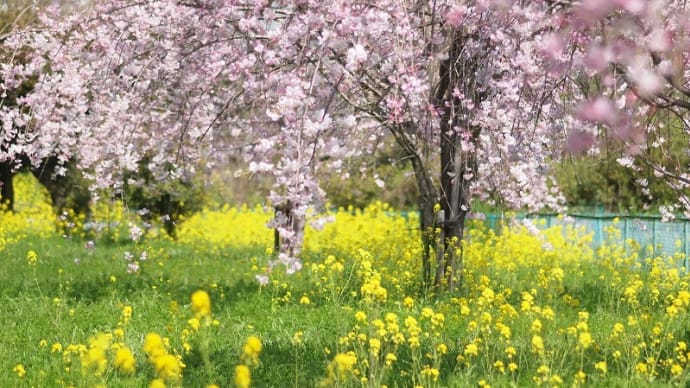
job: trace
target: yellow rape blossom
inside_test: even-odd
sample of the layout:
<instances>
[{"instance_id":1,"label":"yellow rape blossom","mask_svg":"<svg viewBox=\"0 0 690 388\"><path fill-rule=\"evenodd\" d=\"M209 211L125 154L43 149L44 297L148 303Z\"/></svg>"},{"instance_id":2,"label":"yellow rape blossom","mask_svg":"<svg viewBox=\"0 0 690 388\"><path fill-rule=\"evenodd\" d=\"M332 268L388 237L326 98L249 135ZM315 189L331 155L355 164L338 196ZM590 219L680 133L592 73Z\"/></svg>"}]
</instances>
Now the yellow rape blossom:
<instances>
[{"instance_id":1,"label":"yellow rape blossom","mask_svg":"<svg viewBox=\"0 0 690 388\"><path fill-rule=\"evenodd\" d=\"M367 318L367 314L362 311L357 311L355 314L355 318L358 322L362 322L362 323L366 322Z\"/></svg>"},{"instance_id":2,"label":"yellow rape blossom","mask_svg":"<svg viewBox=\"0 0 690 388\"><path fill-rule=\"evenodd\" d=\"M676 363L675 363L671 366L670 371L673 376L678 376L682 374L684 370L682 366Z\"/></svg>"},{"instance_id":3,"label":"yellow rape blossom","mask_svg":"<svg viewBox=\"0 0 690 388\"><path fill-rule=\"evenodd\" d=\"M595 363L594 365L595 369L602 373L602 374L606 374L607 372L607 364L605 360L604 361L600 361Z\"/></svg>"},{"instance_id":4,"label":"yellow rape blossom","mask_svg":"<svg viewBox=\"0 0 690 388\"><path fill-rule=\"evenodd\" d=\"M121 347L116 351L115 355L114 364L117 369L122 373L127 374L134 374L136 367L136 362L134 356L132 352L129 348L125 347Z\"/></svg>"},{"instance_id":5,"label":"yellow rape blossom","mask_svg":"<svg viewBox=\"0 0 690 388\"><path fill-rule=\"evenodd\" d=\"M154 367L158 376L166 381L179 381L182 377L182 369L183 365L179 359L175 356L170 354L164 354L157 357L153 360Z\"/></svg>"},{"instance_id":6,"label":"yellow rape blossom","mask_svg":"<svg viewBox=\"0 0 690 388\"><path fill-rule=\"evenodd\" d=\"M427 365L422 370L422 375L431 378L433 382L437 381L440 374L439 370L435 368L431 367Z\"/></svg>"},{"instance_id":7,"label":"yellow rape blossom","mask_svg":"<svg viewBox=\"0 0 690 388\"><path fill-rule=\"evenodd\" d=\"M191 308L196 317L210 316L211 312L211 305L210 298L207 292L202 290L198 290L193 293L191 297Z\"/></svg>"},{"instance_id":8,"label":"yellow rape blossom","mask_svg":"<svg viewBox=\"0 0 690 388\"><path fill-rule=\"evenodd\" d=\"M393 353L387 353L385 359L385 365L387 366L391 366L396 360L397 362L397 356Z\"/></svg>"},{"instance_id":9,"label":"yellow rape blossom","mask_svg":"<svg viewBox=\"0 0 690 388\"><path fill-rule=\"evenodd\" d=\"M17 376L21 378L25 376L26 375L26 371L23 365L21 364L17 364L13 369Z\"/></svg>"},{"instance_id":10,"label":"yellow rape blossom","mask_svg":"<svg viewBox=\"0 0 690 388\"><path fill-rule=\"evenodd\" d=\"M333 382L343 381L347 380L349 374L353 372L354 367L357 362L357 357L352 351L347 353L338 353L330 364L328 368L329 372L329 379Z\"/></svg>"},{"instance_id":11,"label":"yellow rape blossom","mask_svg":"<svg viewBox=\"0 0 690 388\"><path fill-rule=\"evenodd\" d=\"M294 333L292 340L293 345L299 345L303 343L303 338L304 336L302 331L298 331Z\"/></svg>"},{"instance_id":12,"label":"yellow rape blossom","mask_svg":"<svg viewBox=\"0 0 690 388\"><path fill-rule=\"evenodd\" d=\"M578 341L578 346L582 348L583 349L587 349L592 346L594 342L593 338L589 332L583 332L579 334Z\"/></svg>"},{"instance_id":13,"label":"yellow rape blossom","mask_svg":"<svg viewBox=\"0 0 690 388\"><path fill-rule=\"evenodd\" d=\"M143 349L150 357L152 357L161 352L164 351L164 343L162 337L156 333L149 333L145 338Z\"/></svg>"},{"instance_id":14,"label":"yellow rape blossom","mask_svg":"<svg viewBox=\"0 0 690 388\"><path fill-rule=\"evenodd\" d=\"M36 252L32 250L29 250L26 257L27 261L27 263L31 266L35 266L38 262L38 256Z\"/></svg>"},{"instance_id":15,"label":"yellow rape blossom","mask_svg":"<svg viewBox=\"0 0 690 388\"><path fill-rule=\"evenodd\" d=\"M149 383L149 388L166 388L166 385L164 380L159 378L151 381L150 385Z\"/></svg>"},{"instance_id":16,"label":"yellow rape blossom","mask_svg":"<svg viewBox=\"0 0 690 388\"><path fill-rule=\"evenodd\" d=\"M463 353L466 356L477 356L478 354L478 347L475 343L471 343L467 345L466 345L464 350Z\"/></svg>"},{"instance_id":17,"label":"yellow rape blossom","mask_svg":"<svg viewBox=\"0 0 690 388\"><path fill-rule=\"evenodd\" d=\"M408 296L404 298L403 302L403 306L404 306L407 308L412 308L414 305L414 299Z\"/></svg>"},{"instance_id":18,"label":"yellow rape blossom","mask_svg":"<svg viewBox=\"0 0 690 388\"><path fill-rule=\"evenodd\" d=\"M531 342L532 346L532 352L540 355L544 353L544 345L542 337L537 335L534 335Z\"/></svg>"},{"instance_id":19,"label":"yellow rape blossom","mask_svg":"<svg viewBox=\"0 0 690 388\"><path fill-rule=\"evenodd\" d=\"M242 360L249 365L258 365L258 357L262 349L262 344L259 338L255 336L250 336L246 341L242 349Z\"/></svg>"},{"instance_id":20,"label":"yellow rape blossom","mask_svg":"<svg viewBox=\"0 0 690 388\"><path fill-rule=\"evenodd\" d=\"M238 365L235 367L234 382L236 388L249 388L251 384L251 375L250 371L248 367L244 365Z\"/></svg>"}]
</instances>

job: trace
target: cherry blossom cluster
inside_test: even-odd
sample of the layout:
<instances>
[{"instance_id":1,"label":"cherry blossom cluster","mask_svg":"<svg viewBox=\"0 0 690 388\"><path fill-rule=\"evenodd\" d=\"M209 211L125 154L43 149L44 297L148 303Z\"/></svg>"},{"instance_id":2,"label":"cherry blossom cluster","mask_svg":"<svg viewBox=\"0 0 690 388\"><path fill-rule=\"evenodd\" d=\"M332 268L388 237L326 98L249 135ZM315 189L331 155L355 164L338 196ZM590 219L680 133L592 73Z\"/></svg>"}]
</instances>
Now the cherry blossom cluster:
<instances>
[{"instance_id":1,"label":"cherry blossom cluster","mask_svg":"<svg viewBox=\"0 0 690 388\"><path fill-rule=\"evenodd\" d=\"M499 198L512 207L537 210L545 206L559 209L564 201L551 177L550 168L562 155L564 147L572 152L596 152L597 139L605 128L626 146L626 155L637 156L646 146L647 135L660 127L651 117L661 110L674 112L687 131L689 17L682 0L585 0L581 1L443 0L320 1L156 0L141 2L120 0L99 3L82 12L61 16L56 8L47 10L39 25L4 37L0 75L2 138L0 160L20 160L25 155L36 165L46 156L57 155L63 162L74 159L96 187L121 187L125 171L135 171L142 162L160 179L189 177L200 164L213 165L235 155L246 158L248 174L270 174L276 183L268 198L278 208L287 209L272 222L290 244L300 245L302 235L289 224L325 202L318 180L321 169L340 171L346 161L373 155L384 137L392 134L412 156L435 161L441 136L459 136L455 155L466 163L450 174L470 182L471 196L488 200ZM686 165L675 171L659 165L658 174L671 177L680 190L690 182ZM444 62L453 70L451 93L440 96ZM14 102L4 97L27 83L31 90ZM444 112L450 112L450 126L444 125Z\"/></svg>"}]
</instances>

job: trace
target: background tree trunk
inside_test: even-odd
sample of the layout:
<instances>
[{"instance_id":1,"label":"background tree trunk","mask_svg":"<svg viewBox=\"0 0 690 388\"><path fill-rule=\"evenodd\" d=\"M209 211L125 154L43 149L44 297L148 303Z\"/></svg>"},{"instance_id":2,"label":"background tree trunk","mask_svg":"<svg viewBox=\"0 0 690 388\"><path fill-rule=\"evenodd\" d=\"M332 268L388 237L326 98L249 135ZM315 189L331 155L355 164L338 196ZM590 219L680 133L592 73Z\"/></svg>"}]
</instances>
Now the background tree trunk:
<instances>
[{"instance_id":1,"label":"background tree trunk","mask_svg":"<svg viewBox=\"0 0 690 388\"><path fill-rule=\"evenodd\" d=\"M434 208L439 202L439 195L437 186L435 185L426 162L419 153L416 147L407 135L416 129L411 127L415 123L407 123L402 125L388 127L398 143L404 151L406 157L411 161L419 193L418 203L420 216L420 230L423 248L422 263L422 275L423 279L422 286L424 290L428 290L432 284L434 271L432 263L432 258L438 257L439 245L438 237L435 232L438 225Z\"/></svg>"},{"instance_id":2,"label":"background tree trunk","mask_svg":"<svg viewBox=\"0 0 690 388\"><path fill-rule=\"evenodd\" d=\"M72 160L67 161L64 166L67 170L64 175L57 174L57 170L60 165L57 157L52 156L43 160L39 166L30 168L31 172L41 185L46 188L51 198L53 207L58 214L68 209L72 209L77 213L88 215L90 211L91 192L77 179L79 173L76 168L76 162ZM26 160L23 165L31 166L30 161Z\"/></svg>"},{"instance_id":3,"label":"background tree trunk","mask_svg":"<svg viewBox=\"0 0 690 388\"><path fill-rule=\"evenodd\" d=\"M300 250L303 240L306 221L303 217L296 215L294 211L294 205L289 202L283 205L278 205L274 207L275 214L276 218L286 217L286 222L283 226L293 234L293 238L289 241L280 234L279 228L274 228L274 255L277 257L281 252L291 257L296 257L300 254Z\"/></svg>"},{"instance_id":4,"label":"background tree trunk","mask_svg":"<svg viewBox=\"0 0 690 388\"><path fill-rule=\"evenodd\" d=\"M13 176L11 162L0 162L0 204L5 205L11 212L14 208L14 191L12 179Z\"/></svg>"},{"instance_id":5,"label":"background tree trunk","mask_svg":"<svg viewBox=\"0 0 690 388\"><path fill-rule=\"evenodd\" d=\"M447 119L441 126L441 207L444 218L441 227L442 233L443 255L437 264L435 279L434 283L436 287L446 286L450 292L461 285L462 252L461 245L464 234L465 219L469 209L468 190L468 182L464 178L464 168L462 168L463 156L457 132L451 128L443 128L450 126Z\"/></svg>"},{"instance_id":6,"label":"background tree trunk","mask_svg":"<svg viewBox=\"0 0 690 388\"><path fill-rule=\"evenodd\" d=\"M434 106L441 111L439 126L440 134L440 190L441 198L440 203L443 217L440 236L442 247L438 256L434 284L437 289L445 288L452 291L461 286L463 269L462 246L466 217L470 209L470 184L476 159L475 150L463 150L461 134L471 133L469 141L476 145L475 141L478 137L479 128L472 127L470 120L470 111L464 105L467 99L471 99L476 105L480 99L474 77L477 69L478 58L463 58L463 47L468 38L457 31L452 39L446 60L440 62L438 71L439 79L434 95Z\"/></svg>"}]
</instances>

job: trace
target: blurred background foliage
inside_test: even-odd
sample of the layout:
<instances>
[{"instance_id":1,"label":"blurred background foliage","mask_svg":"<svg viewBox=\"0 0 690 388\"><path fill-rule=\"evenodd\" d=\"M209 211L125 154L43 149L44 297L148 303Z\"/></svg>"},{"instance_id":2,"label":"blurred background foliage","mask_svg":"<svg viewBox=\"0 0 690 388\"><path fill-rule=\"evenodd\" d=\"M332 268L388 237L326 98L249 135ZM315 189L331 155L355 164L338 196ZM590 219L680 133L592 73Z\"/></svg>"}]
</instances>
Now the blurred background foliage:
<instances>
[{"instance_id":1,"label":"blurred background foliage","mask_svg":"<svg viewBox=\"0 0 690 388\"><path fill-rule=\"evenodd\" d=\"M690 156L684 150L690 140L684 123L665 112L667 115L656 115L648 119L647 125L658 126L661 130L648 133L646 139L641 139L639 144L623 144L615 138L600 138L600 151L598 155L567 156L554 167L558 183L566 198L569 208L590 212L594 210L616 213L658 213L659 206L677 203L680 192L668 184L674 180L657 173L652 166L661 166L672 174L687 172L690 167ZM622 165L617 160L630 154L631 146L634 152L634 168L629 168ZM647 182L647 189L638 183L643 180Z\"/></svg>"}]
</instances>

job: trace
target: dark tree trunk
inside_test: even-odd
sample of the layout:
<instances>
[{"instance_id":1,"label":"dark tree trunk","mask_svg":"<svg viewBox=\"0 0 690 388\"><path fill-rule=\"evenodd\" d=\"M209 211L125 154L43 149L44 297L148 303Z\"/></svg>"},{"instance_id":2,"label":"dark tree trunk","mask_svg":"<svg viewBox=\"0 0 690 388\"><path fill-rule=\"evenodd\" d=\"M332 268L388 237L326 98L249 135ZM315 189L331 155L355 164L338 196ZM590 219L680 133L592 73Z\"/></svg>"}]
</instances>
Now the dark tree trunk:
<instances>
[{"instance_id":1,"label":"dark tree trunk","mask_svg":"<svg viewBox=\"0 0 690 388\"><path fill-rule=\"evenodd\" d=\"M285 226L288 230L294 234L293 241L289 241L281 236L278 228L274 229L274 255L279 255L280 253L284 253L290 257L296 257L300 254L300 250L303 240L304 232L306 224L304 217L299 216L295 214L293 204L289 202L285 204L275 206L275 214L276 218L280 218L285 217L287 220Z\"/></svg>"},{"instance_id":2,"label":"dark tree trunk","mask_svg":"<svg viewBox=\"0 0 690 388\"><path fill-rule=\"evenodd\" d=\"M468 155L462 151L459 137L456 131L449 129L450 136L442 135L441 140L441 206L443 218L441 231L444 254L438 259L435 280L435 286L444 286L451 291L462 285L462 273L463 269L462 254L462 244L466 217L470 207L469 196L469 182L466 178L467 168L473 155Z\"/></svg>"},{"instance_id":3,"label":"dark tree trunk","mask_svg":"<svg viewBox=\"0 0 690 388\"><path fill-rule=\"evenodd\" d=\"M42 185L46 188L51 198L54 208L60 211L65 207L67 196L67 189L64 184L65 179L59 179L65 177L59 177L55 176L55 173L58 162L56 157L51 157L44 160L37 168L30 165L30 161L27 160L25 165L31 166L30 170L32 174L38 181Z\"/></svg>"},{"instance_id":4,"label":"dark tree trunk","mask_svg":"<svg viewBox=\"0 0 690 388\"><path fill-rule=\"evenodd\" d=\"M476 172L476 148L481 128L472 124L472 105L478 107L485 95L475 77L483 60L482 53L468 55L464 45L474 39L459 30L454 32L449 43L448 54L438 65L438 80L434 87L430 102L438 113L440 148L440 181L435 182L430 173L429 160L421 154L425 150L420 148L429 139L420 139L411 134L420 133L417 122L391 124L386 121L387 112L377 111L375 116L390 130L412 164L419 192L420 225L423 247L422 274L425 287L432 285L435 291L454 290L462 287L463 261L462 244L467 215L470 210L470 186ZM474 52L476 41L467 46ZM435 209L436 205L440 205L440 209Z\"/></svg>"},{"instance_id":5,"label":"dark tree trunk","mask_svg":"<svg viewBox=\"0 0 690 388\"><path fill-rule=\"evenodd\" d=\"M438 201L438 197L436 189L433 185L428 173L422 164L413 162L413 166L417 182L420 189L419 207L420 211L420 226L423 248L422 266L423 268L423 285L426 290L432 284L433 274L432 262L438 255L438 237L436 233L436 229L438 224L437 215L434 209Z\"/></svg>"},{"instance_id":6,"label":"dark tree trunk","mask_svg":"<svg viewBox=\"0 0 690 388\"><path fill-rule=\"evenodd\" d=\"M7 208L5 209L12 211L14 208L14 195L13 180L12 182L13 175L12 166L10 162L0 162L0 203Z\"/></svg>"},{"instance_id":7,"label":"dark tree trunk","mask_svg":"<svg viewBox=\"0 0 690 388\"><path fill-rule=\"evenodd\" d=\"M434 104L441 113L439 118L440 144L441 223L440 241L443 246L438 251L434 283L437 289L445 288L451 291L461 287L463 270L462 246L466 217L470 209L470 181L474 172L476 159L475 150L463 150L463 135L466 142L476 145L479 129L471 124L471 112L465 105L467 100L471 100L476 106L481 102L475 81L475 75L480 62L479 58L465 58L463 54L464 44L470 38L457 31L452 39L447 58L439 64L439 81L434 94Z\"/></svg>"},{"instance_id":8,"label":"dark tree trunk","mask_svg":"<svg viewBox=\"0 0 690 388\"><path fill-rule=\"evenodd\" d=\"M420 226L423 248L422 268L424 285L427 290L431 285L438 291L444 288L453 290L460 286L462 281L462 254L461 250L466 216L469 209L469 182L464 179L463 156L461 152L459 136L453 131L448 131L449 125L441 125L447 135L441 136L441 178L440 193L432 179L426 164L413 147L406 135L409 129L391 128L392 132L411 160L420 194L419 202L420 216ZM440 209L435 210L436 205L440 205Z\"/></svg>"},{"instance_id":9,"label":"dark tree trunk","mask_svg":"<svg viewBox=\"0 0 690 388\"><path fill-rule=\"evenodd\" d=\"M64 175L60 175L56 174L59 163L57 157L48 157L37 167L31 167L31 171L34 176L48 191L52 201L53 207L59 214L66 209L70 208L78 213L89 214L90 209L89 205L91 198L88 188L81 186L75 177L75 161L68 161L65 166L68 172ZM30 165L28 160L25 165Z\"/></svg>"},{"instance_id":10,"label":"dark tree trunk","mask_svg":"<svg viewBox=\"0 0 690 388\"><path fill-rule=\"evenodd\" d=\"M482 97L475 82L475 77L481 58L463 58L464 43L470 38L457 31L450 46L447 58L439 64L438 74L439 79L434 92L432 104L439 110L440 150L440 185L436 186L431 177L426 161L419 155L419 151L407 133L416 133L413 122L389 127L397 142L405 151L412 163L420 193L419 205L420 209L420 220L424 252L422 261L424 284L428 287L431 283L436 291L448 290L452 291L462 286L463 263L462 258L462 247L466 218L470 208L470 184L476 169L476 157L474 148L463 150L463 140L476 147L480 129L471 123L471 110L465 105L469 99L476 107L480 102ZM436 212L434 208L438 203L441 207Z\"/></svg>"},{"instance_id":11,"label":"dark tree trunk","mask_svg":"<svg viewBox=\"0 0 690 388\"><path fill-rule=\"evenodd\" d=\"M174 207L172 196L169 194L163 194L159 202L160 204L159 208L163 209L167 209L167 217L164 217L164 227L167 233L171 238L176 239L176 226L179 221L180 217L180 211L174 211Z\"/></svg>"},{"instance_id":12,"label":"dark tree trunk","mask_svg":"<svg viewBox=\"0 0 690 388\"><path fill-rule=\"evenodd\" d=\"M41 185L45 187L51 198L53 208L59 213L68 208L73 209L76 213L89 214L90 208L89 203L91 198L90 193L87 188L79 185L75 180L72 169L68 166L68 171L66 176L57 176L55 173L58 166L58 162L56 157L51 157L43 161L39 167L30 167L31 172ZM12 162L0 162L0 203L5 206L7 210L14 211L15 197L13 179L17 172ZM25 166L31 166L30 162L27 158L23 158L22 163Z\"/></svg>"},{"instance_id":13,"label":"dark tree trunk","mask_svg":"<svg viewBox=\"0 0 690 388\"><path fill-rule=\"evenodd\" d=\"M423 286L426 291L432 284L434 276L434 266L438 259L440 245L440 241L436 231L438 224L437 213L434 209L439 202L439 195L437 187L434 183L426 164L409 138L407 134L414 130L410 124L393 127L389 127L397 142L403 149L406 156L411 162L419 191L419 196L418 203L420 215L420 229L423 247L422 268Z\"/></svg>"},{"instance_id":14,"label":"dark tree trunk","mask_svg":"<svg viewBox=\"0 0 690 388\"><path fill-rule=\"evenodd\" d=\"M441 206L443 218L441 231L444 254L438 258L434 285L439 286L445 286L450 290L454 290L461 282L459 270L463 264L460 250L462 238L464 233L464 221L468 209L466 204L467 200L461 187L463 183L458 164L458 153L460 153L457 133L452 129L441 135ZM440 125L443 131L447 124Z\"/></svg>"}]
</instances>

